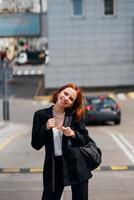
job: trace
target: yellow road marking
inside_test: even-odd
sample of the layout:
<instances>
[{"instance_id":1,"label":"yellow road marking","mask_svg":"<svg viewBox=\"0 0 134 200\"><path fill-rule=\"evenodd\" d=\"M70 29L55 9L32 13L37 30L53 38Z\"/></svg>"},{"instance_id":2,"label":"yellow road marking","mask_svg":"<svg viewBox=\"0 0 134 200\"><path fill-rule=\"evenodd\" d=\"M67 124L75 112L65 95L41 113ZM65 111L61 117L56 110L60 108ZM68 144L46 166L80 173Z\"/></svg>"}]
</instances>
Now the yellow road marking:
<instances>
[{"instance_id":1,"label":"yellow road marking","mask_svg":"<svg viewBox=\"0 0 134 200\"><path fill-rule=\"evenodd\" d=\"M128 170L128 166L111 166L110 168L113 170Z\"/></svg>"},{"instance_id":2,"label":"yellow road marking","mask_svg":"<svg viewBox=\"0 0 134 200\"><path fill-rule=\"evenodd\" d=\"M37 173L43 172L42 171L42 169L40 168L32 168L31 167L30 172Z\"/></svg>"},{"instance_id":3,"label":"yellow road marking","mask_svg":"<svg viewBox=\"0 0 134 200\"><path fill-rule=\"evenodd\" d=\"M9 137L10 138L5 138L5 140L1 143L0 144L0 149L1 151L4 147L5 149L6 144L7 145L12 141L18 137L19 137L26 134L26 133L17 134L19 133L15 134Z\"/></svg>"},{"instance_id":4,"label":"yellow road marking","mask_svg":"<svg viewBox=\"0 0 134 200\"><path fill-rule=\"evenodd\" d=\"M20 169L16 168L4 168L3 171L3 173L19 173L20 171Z\"/></svg>"}]
</instances>

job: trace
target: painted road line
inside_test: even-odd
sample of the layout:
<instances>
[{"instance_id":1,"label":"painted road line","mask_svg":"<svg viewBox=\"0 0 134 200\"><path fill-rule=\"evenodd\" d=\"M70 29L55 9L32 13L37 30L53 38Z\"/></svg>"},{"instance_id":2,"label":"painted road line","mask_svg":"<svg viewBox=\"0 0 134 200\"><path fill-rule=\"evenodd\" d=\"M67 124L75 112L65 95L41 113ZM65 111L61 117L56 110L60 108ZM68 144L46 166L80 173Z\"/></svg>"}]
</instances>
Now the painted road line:
<instances>
[{"instance_id":1,"label":"painted road line","mask_svg":"<svg viewBox=\"0 0 134 200\"><path fill-rule=\"evenodd\" d=\"M4 168L3 171L3 173L19 173L20 170L17 168Z\"/></svg>"},{"instance_id":2,"label":"painted road line","mask_svg":"<svg viewBox=\"0 0 134 200\"><path fill-rule=\"evenodd\" d=\"M101 166L100 171L123 171L130 170L129 166L120 166L122 165L118 166L112 165L114 166ZM133 170L132 168L131 170ZM96 171L98 171L97 169Z\"/></svg>"},{"instance_id":3,"label":"painted road line","mask_svg":"<svg viewBox=\"0 0 134 200\"><path fill-rule=\"evenodd\" d=\"M43 170L40 168L31 168L30 171L32 173L41 173Z\"/></svg>"},{"instance_id":4,"label":"painted road line","mask_svg":"<svg viewBox=\"0 0 134 200\"><path fill-rule=\"evenodd\" d=\"M0 139L0 151L5 148L8 144L18 137L22 136L23 135L27 134L27 132L25 132L20 134L18 133L17 133L9 137L1 138Z\"/></svg>"},{"instance_id":5,"label":"painted road line","mask_svg":"<svg viewBox=\"0 0 134 200\"><path fill-rule=\"evenodd\" d=\"M111 166L111 169L115 171L121 171L119 170L123 171L121 170L125 171L123 170L128 170L128 167L126 166Z\"/></svg>"},{"instance_id":6,"label":"painted road line","mask_svg":"<svg viewBox=\"0 0 134 200\"><path fill-rule=\"evenodd\" d=\"M125 137L118 132L112 131L108 130L107 132L110 137L112 137L112 138L123 151L131 162L134 164L134 147L129 143Z\"/></svg>"},{"instance_id":7,"label":"painted road line","mask_svg":"<svg viewBox=\"0 0 134 200\"><path fill-rule=\"evenodd\" d=\"M118 136L122 142L126 145L130 152L134 155L134 149L133 144L132 146L124 136L117 132Z\"/></svg>"}]
</instances>

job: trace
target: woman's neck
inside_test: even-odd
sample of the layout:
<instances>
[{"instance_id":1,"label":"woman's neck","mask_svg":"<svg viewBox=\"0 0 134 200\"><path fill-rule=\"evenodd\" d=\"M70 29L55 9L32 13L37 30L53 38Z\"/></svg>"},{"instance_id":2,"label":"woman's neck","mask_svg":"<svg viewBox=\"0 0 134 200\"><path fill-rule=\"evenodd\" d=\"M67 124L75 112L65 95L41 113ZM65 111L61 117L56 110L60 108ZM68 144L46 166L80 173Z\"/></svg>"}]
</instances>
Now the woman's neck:
<instances>
[{"instance_id":1,"label":"woman's neck","mask_svg":"<svg viewBox=\"0 0 134 200\"><path fill-rule=\"evenodd\" d=\"M65 109L56 104L53 106L54 113L55 112L56 113L63 114L65 111Z\"/></svg>"}]
</instances>

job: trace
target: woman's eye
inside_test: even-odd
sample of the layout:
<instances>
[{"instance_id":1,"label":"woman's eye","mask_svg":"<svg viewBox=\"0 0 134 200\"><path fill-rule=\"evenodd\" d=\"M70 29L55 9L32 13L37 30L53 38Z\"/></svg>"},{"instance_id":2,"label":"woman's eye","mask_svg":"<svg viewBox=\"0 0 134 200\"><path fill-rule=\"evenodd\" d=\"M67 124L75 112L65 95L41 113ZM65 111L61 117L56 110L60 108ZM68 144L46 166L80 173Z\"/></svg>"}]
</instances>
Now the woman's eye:
<instances>
[{"instance_id":1,"label":"woman's eye","mask_svg":"<svg viewBox=\"0 0 134 200\"><path fill-rule=\"evenodd\" d=\"M68 93L66 92L63 93L66 95L68 95Z\"/></svg>"},{"instance_id":2,"label":"woman's eye","mask_svg":"<svg viewBox=\"0 0 134 200\"><path fill-rule=\"evenodd\" d=\"M73 103L73 98L70 97L70 99Z\"/></svg>"}]
</instances>

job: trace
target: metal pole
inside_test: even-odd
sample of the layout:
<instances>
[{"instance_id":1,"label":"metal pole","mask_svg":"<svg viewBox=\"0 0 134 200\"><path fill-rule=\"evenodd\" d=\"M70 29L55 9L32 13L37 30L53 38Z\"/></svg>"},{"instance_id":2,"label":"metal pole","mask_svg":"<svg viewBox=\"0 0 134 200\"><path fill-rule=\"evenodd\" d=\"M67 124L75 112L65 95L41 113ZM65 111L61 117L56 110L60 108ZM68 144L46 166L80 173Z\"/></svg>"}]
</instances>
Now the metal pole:
<instances>
[{"instance_id":1,"label":"metal pole","mask_svg":"<svg viewBox=\"0 0 134 200\"><path fill-rule=\"evenodd\" d=\"M6 69L4 74L5 76L4 80L4 84L5 92L4 93L5 97L4 95L5 99L4 97L5 101L7 101L8 97L7 98L8 93L7 80L7 73Z\"/></svg>"},{"instance_id":2,"label":"metal pole","mask_svg":"<svg viewBox=\"0 0 134 200\"><path fill-rule=\"evenodd\" d=\"M40 14L42 14L42 0L40 0Z\"/></svg>"},{"instance_id":3,"label":"metal pole","mask_svg":"<svg viewBox=\"0 0 134 200\"><path fill-rule=\"evenodd\" d=\"M3 119L6 121L10 120L9 119L9 107L8 92L8 87L7 76L7 72L8 71L4 70L4 93L3 108Z\"/></svg>"}]
</instances>

